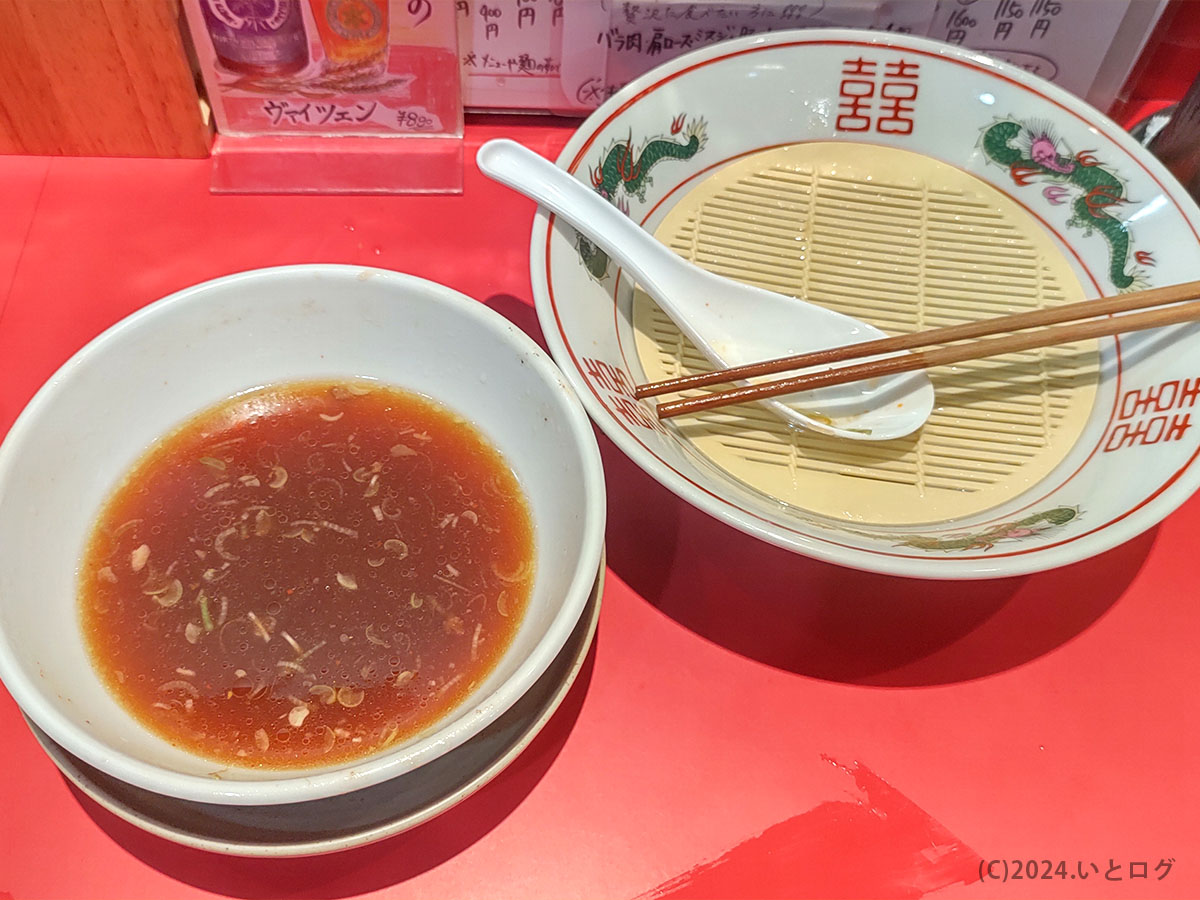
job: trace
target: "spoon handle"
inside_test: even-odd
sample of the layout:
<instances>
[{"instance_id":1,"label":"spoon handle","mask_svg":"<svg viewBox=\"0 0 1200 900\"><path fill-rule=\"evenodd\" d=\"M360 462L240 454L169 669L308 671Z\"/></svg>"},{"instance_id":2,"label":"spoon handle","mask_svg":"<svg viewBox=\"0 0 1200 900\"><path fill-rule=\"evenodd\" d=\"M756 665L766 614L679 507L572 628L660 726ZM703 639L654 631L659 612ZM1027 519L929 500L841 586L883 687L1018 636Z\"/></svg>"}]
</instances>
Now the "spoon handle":
<instances>
[{"instance_id":1,"label":"spoon handle","mask_svg":"<svg viewBox=\"0 0 1200 900\"><path fill-rule=\"evenodd\" d=\"M680 277L680 261L678 257L600 195L568 173L536 153L509 139L494 139L484 144L477 153L476 163L484 174L528 197L573 225L633 275L634 279L662 305L670 303L671 287Z\"/></svg>"}]
</instances>

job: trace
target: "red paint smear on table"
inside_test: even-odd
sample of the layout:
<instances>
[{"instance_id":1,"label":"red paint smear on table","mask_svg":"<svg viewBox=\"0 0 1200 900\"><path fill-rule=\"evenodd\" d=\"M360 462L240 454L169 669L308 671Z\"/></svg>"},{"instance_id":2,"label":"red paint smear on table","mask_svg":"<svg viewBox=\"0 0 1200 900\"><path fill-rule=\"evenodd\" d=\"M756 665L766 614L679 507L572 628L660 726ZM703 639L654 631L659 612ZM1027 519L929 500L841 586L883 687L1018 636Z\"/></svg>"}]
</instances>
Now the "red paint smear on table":
<instances>
[{"instance_id":1,"label":"red paint smear on table","mask_svg":"<svg viewBox=\"0 0 1200 900\"><path fill-rule=\"evenodd\" d=\"M957 883L976 881L981 858L927 813L860 762L845 766L825 758L852 777L862 797L859 801L830 801L778 824L736 846L715 860L703 863L641 896L646 900L753 897L757 898L842 897L915 898Z\"/></svg>"}]
</instances>

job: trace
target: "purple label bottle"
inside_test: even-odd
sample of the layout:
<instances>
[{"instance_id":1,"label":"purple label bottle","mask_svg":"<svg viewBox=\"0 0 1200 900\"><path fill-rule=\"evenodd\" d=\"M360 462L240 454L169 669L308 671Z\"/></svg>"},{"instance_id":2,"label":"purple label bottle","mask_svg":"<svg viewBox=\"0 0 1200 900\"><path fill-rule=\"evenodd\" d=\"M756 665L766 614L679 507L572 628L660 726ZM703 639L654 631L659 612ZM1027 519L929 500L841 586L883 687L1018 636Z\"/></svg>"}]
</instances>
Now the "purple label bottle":
<instances>
[{"instance_id":1,"label":"purple label bottle","mask_svg":"<svg viewBox=\"0 0 1200 900\"><path fill-rule=\"evenodd\" d=\"M220 65L229 70L253 76L283 76L299 72L309 63L308 46L299 0L199 0Z\"/></svg>"}]
</instances>

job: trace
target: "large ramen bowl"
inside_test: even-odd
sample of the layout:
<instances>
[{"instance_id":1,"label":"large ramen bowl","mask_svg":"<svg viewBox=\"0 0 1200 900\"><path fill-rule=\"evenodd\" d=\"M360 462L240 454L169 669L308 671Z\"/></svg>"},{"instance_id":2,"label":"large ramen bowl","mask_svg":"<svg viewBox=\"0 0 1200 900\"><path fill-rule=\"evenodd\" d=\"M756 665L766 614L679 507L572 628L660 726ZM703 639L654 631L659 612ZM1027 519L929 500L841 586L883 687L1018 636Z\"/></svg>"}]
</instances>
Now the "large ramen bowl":
<instances>
[{"instance_id":1,"label":"large ramen bowl","mask_svg":"<svg viewBox=\"0 0 1200 900\"><path fill-rule=\"evenodd\" d=\"M27 716L67 751L110 775L153 792L201 802L233 804L291 803L346 793L413 770L467 741L510 708L543 673L571 634L589 597L600 561L605 511L603 477L592 428L580 404L548 357L520 331L490 309L445 287L394 272L350 266L310 265L247 272L191 287L133 314L85 346L48 381L17 420L0 450L0 677ZM358 761L299 771L229 767L185 752L144 729L108 692L93 668L77 624L76 573L93 518L120 476L155 441L191 415L235 394L265 383L338 378L372 379L426 395L470 420L505 457L522 487L533 519L536 571L527 610L505 654L468 697L422 734Z\"/></svg>"},{"instance_id":2,"label":"large ramen bowl","mask_svg":"<svg viewBox=\"0 0 1200 900\"><path fill-rule=\"evenodd\" d=\"M571 138L557 162L684 256L719 273L831 306L895 333L1200 278L1200 211L1162 166L1101 113L1046 81L962 48L883 33L813 30L744 38L680 57L631 83L592 114ZM531 265L536 305L553 354L600 428L638 465L677 495L733 527L799 554L867 570L927 578L981 578L1028 573L1068 564L1113 547L1155 524L1185 500L1200 482L1200 428L1193 427L1200 328L1185 326L963 366L937 375L938 408L920 435L907 442L850 442L798 434L755 405L660 423L653 402L633 399L633 385L704 367L705 362L601 250L542 210L532 229Z\"/></svg>"}]
</instances>

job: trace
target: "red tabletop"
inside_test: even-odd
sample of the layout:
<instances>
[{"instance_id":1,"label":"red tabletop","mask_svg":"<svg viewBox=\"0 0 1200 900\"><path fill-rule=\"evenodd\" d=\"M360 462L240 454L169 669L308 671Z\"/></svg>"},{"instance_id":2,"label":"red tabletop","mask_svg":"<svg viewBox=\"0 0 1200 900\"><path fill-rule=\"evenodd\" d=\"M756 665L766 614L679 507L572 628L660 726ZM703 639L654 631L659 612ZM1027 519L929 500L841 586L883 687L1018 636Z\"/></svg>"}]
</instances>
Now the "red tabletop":
<instances>
[{"instance_id":1,"label":"red tabletop","mask_svg":"<svg viewBox=\"0 0 1200 900\"><path fill-rule=\"evenodd\" d=\"M1102 556L1049 574L974 583L923 582L863 574L808 560L745 538L673 497L600 437L609 484L608 575L596 644L563 707L513 766L465 803L411 832L337 856L290 860L240 860L180 847L127 825L69 786L27 731L11 698L0 690L0 898L381 897L945 897L1200 897L1200 714L1194 698L1200 679L1200 605L1192 591L1200 497L1157 528ZM208 161L0 158L0 434L56 366L106 326L157 298L198 281L253 267L316 261L376 265L435 279L485 302L540 339L527 268L533 204L486 180L469 163L462 197L236 197L210 195ZM554 156L570 126L521 120L470 127L467 152L502 132ZM1013 860L1034 860L1041 879L1014 878Z\"/></svg>"}]
</instances>

